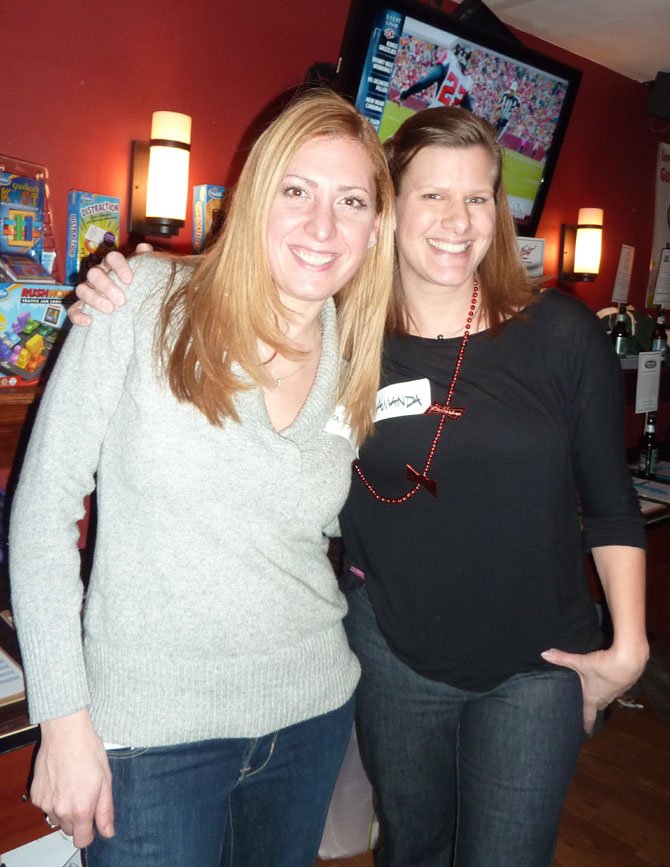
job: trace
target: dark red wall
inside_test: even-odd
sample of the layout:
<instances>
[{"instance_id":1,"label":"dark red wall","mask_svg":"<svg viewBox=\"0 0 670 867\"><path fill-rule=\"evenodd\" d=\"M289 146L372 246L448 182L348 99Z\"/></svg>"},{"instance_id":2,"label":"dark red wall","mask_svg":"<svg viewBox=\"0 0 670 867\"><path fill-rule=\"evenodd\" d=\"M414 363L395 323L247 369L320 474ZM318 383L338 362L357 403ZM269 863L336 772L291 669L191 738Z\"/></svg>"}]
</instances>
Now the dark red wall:
<instances>
[{"instance_id":1,"label":"dark red wall","mask_svg":"<svg viewBox=\"0 0 670 867\"><path fill-rule=\"evenodd\" d=\"M75 188L127 197L131 140L149 137L152 110L165 109L189 113L193 118L190 184L230 182L229 167L245 130L258 112L277 94L301 81L313 60L336 60L347 12L347 0L333 0L318 7L310 0L276 3L269 0L189 0L165 0L140 3L126 0L95 6L81 0L62 0L53 4L28 0L3 6L1 27L5 46L13 33L12 58L4 53L0 129L0 153L47 164L50 173L53 204L62 247L64 239L67 190ZM176 246L190 248L190 220Z\"/></svg>"},{"instance_id":2,"label":"dark red wall","mask_svg":"<svg viewBox=\"0 0 670 867\"><path fill-rule=\"evenodd\" d=\"M59 249L63 251L67 190L77 188L127 197L130 140L148 137L152 110L167 109L191 113L193 120L191 183L231 183L234 155L251 120L279 93L302 80L312 61L336 61L348 7L348 0L272 2L268 0L221 0L216 4L202 0L140 3L123 0L97 7L79 0L49 4L26 0L3 7L2 30L12 49L4 52L0 131L0 153L47 164L49 170ZM546 238L545 272L556 274L560 223L575 221L579 206L599 206L605 209L604 259L601 275L594 285L580 284L574 290L595 309L609 302L621 243L633 244L636 248L631 301L642 304L651 243L656 146L661 137L652 131L653 120L646 114L646 87L521 33L524 43L584 70L582 85L537 235ZM188 250L191 234L190 219L172 248Z\"/></svg>"}]
</instances>

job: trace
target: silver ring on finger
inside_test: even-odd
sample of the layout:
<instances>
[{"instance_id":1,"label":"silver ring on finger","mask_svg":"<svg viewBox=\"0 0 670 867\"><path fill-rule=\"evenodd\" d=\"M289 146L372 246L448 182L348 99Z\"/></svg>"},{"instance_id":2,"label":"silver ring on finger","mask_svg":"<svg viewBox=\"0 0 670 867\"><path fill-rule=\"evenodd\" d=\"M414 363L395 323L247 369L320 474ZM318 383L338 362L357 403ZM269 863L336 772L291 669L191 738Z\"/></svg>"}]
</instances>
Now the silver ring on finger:
<instances>
[{"instance_id":1,"label":"silver ring on finger","mask_svg":"<svg viewBox=\"0 0 670 867\"><path fill-rule=\"evenodd\" d=\"M58 820L52 819L48 814L46 815L45 816L45 820L48 826L53 829L60 827L60 822L56 821Z\"/></svg>"}]
</instances>

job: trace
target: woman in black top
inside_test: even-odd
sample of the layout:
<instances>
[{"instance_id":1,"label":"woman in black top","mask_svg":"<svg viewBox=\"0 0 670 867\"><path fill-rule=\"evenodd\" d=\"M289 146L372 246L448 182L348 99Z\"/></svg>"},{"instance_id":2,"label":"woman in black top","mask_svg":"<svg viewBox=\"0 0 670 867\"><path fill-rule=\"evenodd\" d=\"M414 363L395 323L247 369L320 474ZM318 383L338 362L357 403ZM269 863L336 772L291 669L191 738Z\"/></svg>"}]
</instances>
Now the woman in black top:
<instances>
[{"instance_id":1,"label":"woman in black top","mask_svg":"<svg viewBox=\"0 0 670 867\"><path fill-rule=\"evenodd\" d=\"M519 256L501 175L501 152L492 127L464 110L435 108L413 115L387 144L387 156L396 188L398 275L379 393L376 432L362 447L341 521L348 583L353 584L346 630L364 671L357 695L361 749L377 795L382 840L377 863L386 867L551 867L561 806L576 765L583 729L591 729L597 712L627 688L640 674L648 654L644 625L644 529L624 459L621 379L616 357L593 315L580 303L555 291L533 292ZM605 651L583 568L583 549L593 551L614 624L614 645Z\"/></svg>"}]
</instances>

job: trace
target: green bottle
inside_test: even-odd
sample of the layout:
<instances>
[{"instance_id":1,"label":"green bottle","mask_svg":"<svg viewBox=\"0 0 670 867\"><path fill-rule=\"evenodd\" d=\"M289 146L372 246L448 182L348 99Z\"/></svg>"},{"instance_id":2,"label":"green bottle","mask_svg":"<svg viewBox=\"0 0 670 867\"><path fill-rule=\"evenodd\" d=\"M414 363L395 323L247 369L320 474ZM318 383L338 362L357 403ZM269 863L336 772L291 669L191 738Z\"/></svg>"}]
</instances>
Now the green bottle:
<instances>
[{"instance_id":1,"label":"green bottle","mask_svg":"<svg viewBox=\"0 0 670 867\"><path fill-rule=\"evenodd\" d=\"M626 303L620 303L619 306L615 324L611 333L611 339L614 344L617 355L621 358L626 356L629 348L630 334L627 323L626 307Z\"/></svg>"},{"instance_id":2,"label":"green bottle","mask_svg":"<svg viewBox=\"0 0 670 867\"><path fill-rule=\"evenodd\" d=\"M658 459L659 448L655 430L655 415L648 415L643 433L639 441L638 474L645 478L655 478Z\"/></svg>"}]
</instances>

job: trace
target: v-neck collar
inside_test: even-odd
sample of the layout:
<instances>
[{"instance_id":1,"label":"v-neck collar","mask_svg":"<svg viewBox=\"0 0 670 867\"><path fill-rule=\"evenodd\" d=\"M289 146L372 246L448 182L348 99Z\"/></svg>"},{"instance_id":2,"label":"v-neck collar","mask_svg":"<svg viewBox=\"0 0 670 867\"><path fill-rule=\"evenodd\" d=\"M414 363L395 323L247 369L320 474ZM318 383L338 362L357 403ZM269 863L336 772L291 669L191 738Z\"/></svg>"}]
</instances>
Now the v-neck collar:
<instances>
[{"instance_id":1,"label":"v-neck collar","mask_svg":"<svg viewBox=\"0 0 670 867\"><path fill-rule=\"evenodd\" d=\"M320 432L324 427L335 406L339 353L336 310L333 299L328 299L321 310L320 319L323 332L320 356L314 381L305 401L292 423L278 432L272 424L266 406L262 389L257 387L237 393L235 400L242 423L252 421L267 428L278 436L294 440L305 440L314 435L315 430ZM248 377L238 369L236 373L248 382Z\"/></svg>"}]
</instances>

